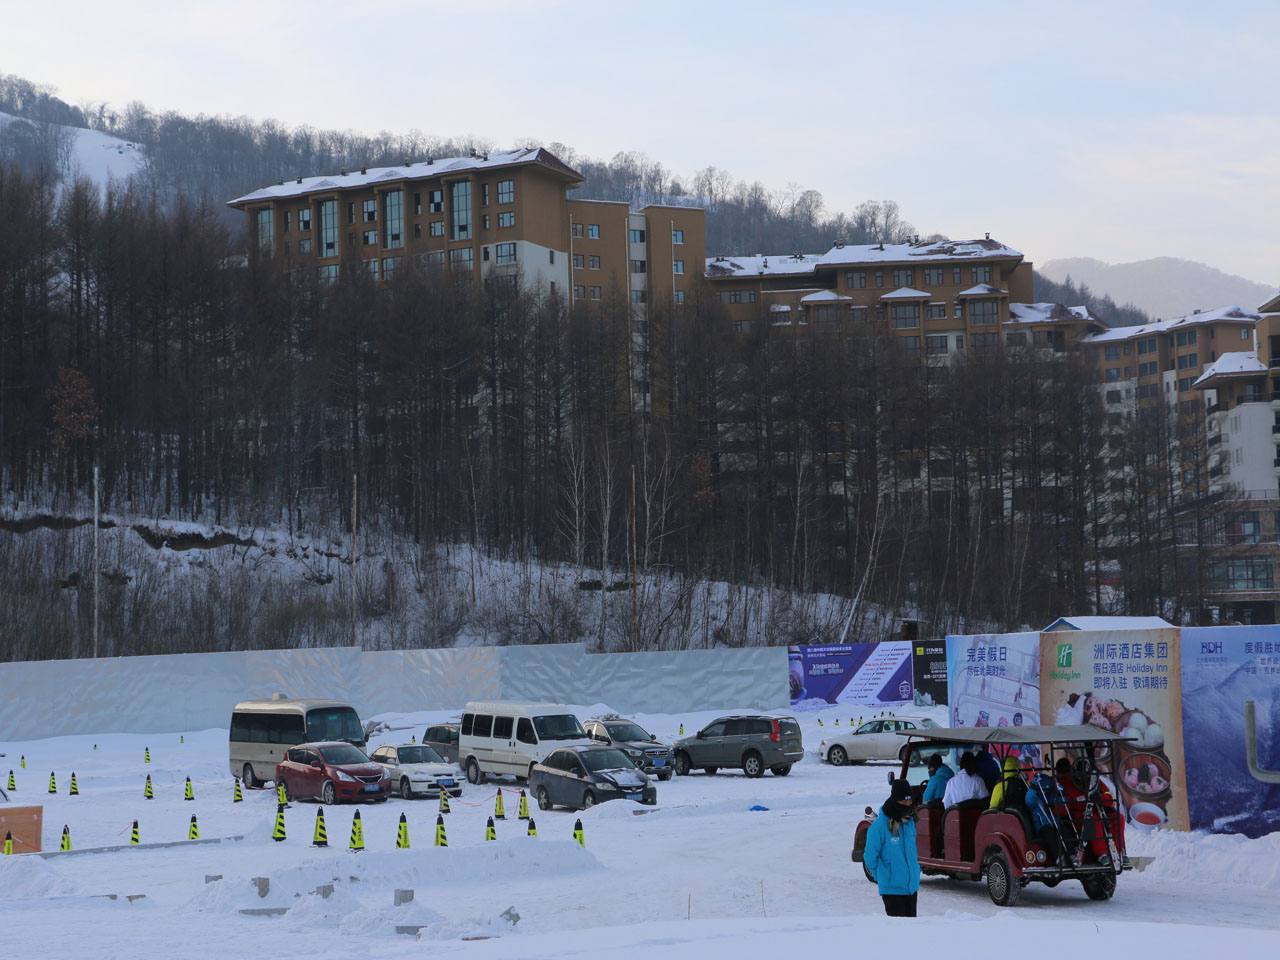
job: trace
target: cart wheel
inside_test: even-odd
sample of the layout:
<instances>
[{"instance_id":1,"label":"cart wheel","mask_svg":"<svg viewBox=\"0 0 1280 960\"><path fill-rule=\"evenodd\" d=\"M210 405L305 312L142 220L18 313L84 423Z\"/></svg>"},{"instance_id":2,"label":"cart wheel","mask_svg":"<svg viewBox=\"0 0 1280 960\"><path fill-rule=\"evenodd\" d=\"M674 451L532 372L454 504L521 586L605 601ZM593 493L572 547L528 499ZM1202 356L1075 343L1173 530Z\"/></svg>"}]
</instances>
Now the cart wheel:
<instances>
[{"instance_id":1,"label":"cart wheel","mask_svg":"<svg viewBox=\"0 0 1280 960\"><path fill-rule=\"evenodd\" d=\"M1097 875L1082 879L1082 885L1089 899L1097 901L1105 901L1111 899L1115 891L1116 885L1116 878L1114 873L1108 873Z\"/></svg>"},{"instance_id":2,"label":"cart wheel","mask_svg":"<svg viewBox=\"0 0 1280 960\"><path fill-rule=\"evenodd\" d=\"M1007 861L1002 853L996 851L988 857L986 868L988 892L994 904L1001 906L1012 906L1016 904L1021 892L1021 883L1012 873Z\"/></svg>"}]
</instances>

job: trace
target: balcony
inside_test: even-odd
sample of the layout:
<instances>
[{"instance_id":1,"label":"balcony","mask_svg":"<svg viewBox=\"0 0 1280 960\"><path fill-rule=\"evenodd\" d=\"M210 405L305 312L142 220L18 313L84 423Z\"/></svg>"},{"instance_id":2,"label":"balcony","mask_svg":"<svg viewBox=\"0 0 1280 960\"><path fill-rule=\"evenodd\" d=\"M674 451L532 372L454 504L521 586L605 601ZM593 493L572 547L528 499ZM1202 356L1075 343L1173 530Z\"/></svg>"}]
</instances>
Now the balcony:
<instances>
[{"instance_id":1,"label":"balcony","mask_svg":"<svg viewBox=\"0 0 1280 960\"><path fill-rule=\"evenodd\" d=\"M1222 433L1216 433L1208 436L1207 445L1211 448L1220 445L1222 441ZM1280 424L1278 424L1273 427L1273 432L1280 432Z\"/></svg>"}]
</instances>

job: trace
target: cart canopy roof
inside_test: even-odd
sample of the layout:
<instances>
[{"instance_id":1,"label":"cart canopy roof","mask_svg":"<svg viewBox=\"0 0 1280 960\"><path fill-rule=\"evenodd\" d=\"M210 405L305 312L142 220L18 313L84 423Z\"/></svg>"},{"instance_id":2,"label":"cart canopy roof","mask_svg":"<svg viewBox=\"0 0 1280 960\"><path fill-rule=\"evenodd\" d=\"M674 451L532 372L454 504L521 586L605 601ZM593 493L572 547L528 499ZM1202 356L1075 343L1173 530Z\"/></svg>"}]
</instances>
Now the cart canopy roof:
<instances>
[{"instance_id":1,"label":"cart canopy roof","mask_svg":"<svg viewBox=\"0 0 1280 960\"><path fill-rule=\"evenodd\" d=\"M1091 725L1028 725L1030 726L939 728L928 730L897 731L899 735L927 743L973 746L988 744L1086 743L1124 741L1134 739Z\"/></svg>"}]
</instances>

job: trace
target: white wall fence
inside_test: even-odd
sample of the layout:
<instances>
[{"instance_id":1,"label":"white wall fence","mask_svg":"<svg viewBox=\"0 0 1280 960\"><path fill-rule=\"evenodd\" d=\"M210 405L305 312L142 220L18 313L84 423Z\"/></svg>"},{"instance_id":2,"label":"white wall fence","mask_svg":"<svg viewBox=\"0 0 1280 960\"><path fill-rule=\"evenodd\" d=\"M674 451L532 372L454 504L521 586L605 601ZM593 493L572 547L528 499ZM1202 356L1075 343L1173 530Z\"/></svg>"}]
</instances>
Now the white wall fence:
<instances>
[{"instance_id":1,"label":"white wall fence","mask_svg":"<svg viewBox=\"0 0 1280 960\"><path fill-rule=\"evenodd\" d=\"M579 644L374 651L353 648L329 648L0 663L0 742L92 733L162 733L227 726L232 706L240 700L283 694L340 699L352 703L363 719L380 713L459 708L469 699L545 700L577 704L604 703L620 711L674 713L727 708L778 708L788 704L787 648L714 649L677 652L590 654Z\"/></svg>"}]
</instances>

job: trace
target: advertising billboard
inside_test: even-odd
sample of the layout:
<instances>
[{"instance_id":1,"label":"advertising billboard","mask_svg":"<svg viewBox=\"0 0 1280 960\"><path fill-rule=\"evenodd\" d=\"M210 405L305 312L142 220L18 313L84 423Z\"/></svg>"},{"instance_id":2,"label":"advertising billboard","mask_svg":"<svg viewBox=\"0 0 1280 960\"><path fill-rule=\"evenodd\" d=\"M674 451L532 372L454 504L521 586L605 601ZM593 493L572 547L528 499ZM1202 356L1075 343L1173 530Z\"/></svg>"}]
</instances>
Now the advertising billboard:
<instances>
[{"instance_id":1,"label":"advertising billboard","mask_svg":"<svg viewBox=\"0 0 1280 960\"><path fill-rule=\"evenodd\" d=\"M912 645L912 658L914 698L916 706L946 705L948 701L948 674L946 652L946 644L944 640L933 640L929 641L915 641Z\"/></svg>"},{"instance_id":2,"label":"advertising billboard","mask_svg":"<svg viewBox=\"0 0 1280 960\"><path fill-rule=\"evenodd\" d=\"M834 704L869 707L903 704L913 701L912 664L912 643L903 641L890 641L881 643L793 646L789 648L791 706L816 708Z\"/></svg>"},{"instance_id":3,"label":"advertising billboard","mask_svg":"<svg viewBox=\"0 0 1280 960\"><path fill-rule=\"evenodd\" d=\"M948 681L947 702L950 708L950 725L954 727L1007 726L1033 725L1040 723L1040 635L1037 631L1005 634L986 634L946 637L946 654Z\"/></svg>"}]
</instances>

